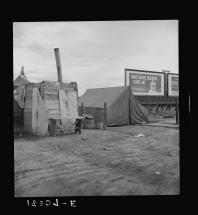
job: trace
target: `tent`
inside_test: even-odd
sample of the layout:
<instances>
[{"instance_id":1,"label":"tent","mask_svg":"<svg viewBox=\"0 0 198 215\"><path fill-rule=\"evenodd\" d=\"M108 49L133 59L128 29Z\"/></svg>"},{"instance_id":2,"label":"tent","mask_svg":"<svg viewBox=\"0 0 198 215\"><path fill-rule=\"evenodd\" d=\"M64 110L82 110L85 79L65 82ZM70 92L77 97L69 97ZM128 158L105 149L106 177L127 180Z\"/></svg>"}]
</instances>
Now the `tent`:
<instances>
[{"instance_id":1,"label":"tent","mask_svg":"<svg viewBox=\"0 0 198 215\"><path fill-rule=\"evenodd\" d=\"M126 86L122 86L120 87L98 88L91 89L87 89L87 90L79 99L79 106L82 102L85 108L86 107L104 107L104 102L108 103L107 104L107 126L121 125L132 124L137 124L145 122L149 121L148 120L148 111L145 107L138 103L138 102L133 95L131 88L132 87Z\"/></svg>"},{"instance_id":2,"label":"tent","mask_svg":"<svg viewBox=\"0 0 198 215\"><path fill-rule=\"evenodd\" d=\"M25 88L25 84L31 83L27 80L27 78L23 71L22 71L13 82L14 87L13 90L13 100L14 118L14 122L15 126L18 125L22 125L23 123L23 110L24 104Z\"/></svg>"}]
</instances>

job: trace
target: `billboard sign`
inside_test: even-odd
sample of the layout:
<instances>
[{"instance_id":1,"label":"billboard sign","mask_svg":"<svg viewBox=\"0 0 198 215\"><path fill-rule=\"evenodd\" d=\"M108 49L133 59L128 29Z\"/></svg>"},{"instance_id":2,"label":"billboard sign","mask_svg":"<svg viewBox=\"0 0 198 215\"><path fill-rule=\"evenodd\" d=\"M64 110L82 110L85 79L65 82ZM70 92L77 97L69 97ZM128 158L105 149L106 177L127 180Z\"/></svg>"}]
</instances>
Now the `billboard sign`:
<instances>
[{"instance_id":1,"label":"billboard sign","mask_svg":"<svg viewBox=\"0 0 198 215\"><path fill-rule=\"evenodd\" d=\"M164 96L164 74L162 73L146 71L130 70L125 70L125 85L131 86L132 90L134 95L139 95L160 96Z\"/></svg>"},{"instance_id":2,"label":"billboard sign","mask_svg":"<svg viewBox=\"0 0 198 215\"><path fill-rule=\"evenodd\" d=\"M175 74L168 74L168 95L171 96L179 96L179 75Z\"/></svg>"}]
</instances>

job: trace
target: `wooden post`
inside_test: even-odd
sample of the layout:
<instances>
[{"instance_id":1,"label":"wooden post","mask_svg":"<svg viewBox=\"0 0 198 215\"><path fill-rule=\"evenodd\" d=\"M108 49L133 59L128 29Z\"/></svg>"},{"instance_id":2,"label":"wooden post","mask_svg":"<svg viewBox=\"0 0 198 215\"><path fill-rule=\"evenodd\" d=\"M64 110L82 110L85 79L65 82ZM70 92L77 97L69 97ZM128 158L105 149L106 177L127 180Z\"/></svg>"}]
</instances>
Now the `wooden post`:
<instances>
[{"instance_id":1,"label":"wooden post","mask_svg":"<svg viewBox=\"0 0 198 215\"><path fill-rule=\"evenodd\" d=\"M81 105L82 114L84 114L84 104L82 102Z\"/></svg>"},{"instance_id":2,"label":"wooden post","mask_svg":"<svg viewBox=\"0 0 198 215\"><path fill-rule=\"evenodd\" d=\"M179 122L179 114L178 105L178 101L176 97L176 124L180 123Z\"/></svg>"},{"instance_id":3,"label":"wooden post","mask_svg":"<svg viewBox=\"0 0 198 215\"><path fill-rule=\"evenodd\" d=\"M104 106L104 114L103 127L104 131L106 129L107 121L107 104L105 101Z\"/></svg>"},{"instance_id":4,"label":"wooden post","mask_svg":"<svg viewBox=\"0 0 198 215\"><path fill-rule=\"evenodd\" d=\"M58 80L60 83L61 85L63 83L62 74L62 70L61 66L60 57L59 48L54 48L56 63L58 76Z\"/></svg>"},{"instance_id":5,"label":"wooden post","mask_svg":"<svg viewBox=\"0 0 198 215\"><path fill-rule=\"evenodd\" d=\"M156 113L158 113L159 105L160 104L157 104Z\"/></svg>"}]
</instances>

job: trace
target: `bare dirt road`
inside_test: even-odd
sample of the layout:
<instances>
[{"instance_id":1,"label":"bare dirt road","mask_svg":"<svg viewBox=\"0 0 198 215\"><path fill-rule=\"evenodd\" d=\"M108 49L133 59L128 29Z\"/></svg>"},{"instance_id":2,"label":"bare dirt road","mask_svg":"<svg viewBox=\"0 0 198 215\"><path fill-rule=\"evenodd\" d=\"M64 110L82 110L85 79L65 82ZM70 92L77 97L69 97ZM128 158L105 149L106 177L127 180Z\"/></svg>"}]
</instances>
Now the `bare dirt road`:
<instances>
[{"instance_id":1,"label":"bare dirt road","mask_svg":"<svg viewBox=\"0 0 198 215\"><path fill-rule=\"evenodd\" d=\"M53 137L44 137L33 140L23 138L15 139L14 145L15 175L15 197L22 197L59 196L63 196L124 195L166 195L179 194L179 129L175 128L148 126L131 126L108 127L107 130L83 130L82 135L68 135ZM144 134L144 137L135 137L135 134Z\"/></svg>"}]
</instances>

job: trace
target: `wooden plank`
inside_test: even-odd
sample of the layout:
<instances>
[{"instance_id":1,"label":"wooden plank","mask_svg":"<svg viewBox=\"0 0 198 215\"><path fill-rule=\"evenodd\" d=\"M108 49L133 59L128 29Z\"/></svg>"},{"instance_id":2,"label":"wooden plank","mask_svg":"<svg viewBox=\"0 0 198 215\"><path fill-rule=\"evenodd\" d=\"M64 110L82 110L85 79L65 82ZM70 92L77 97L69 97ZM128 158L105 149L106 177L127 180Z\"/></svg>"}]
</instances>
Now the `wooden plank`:
<instances>
[{"instance_id":1,"label":"wooden plank","mask_svg":"<svg viewBox=\"0 0 198 215\"><path fill-rule=\"evenodd\" d=\"M54 81L43 81L44 86L61 86L56 82ZM65 87L73 87L72 84L68 83L62 83L62 86ZM55 84L56 84L57 85L55 85Z\"/></svg>"},{"instance_id":2,"label":"wooden plank","mask_svg":"<svg viewBox=\"0 0 198 215\"><path fill-rule=\"evenodd\" d=\"M35 132L37 132L37 118L38 120L37 114L38 114L37 110L38 106L37 101L37 88L33 88L32 97L33 100L32 105L32 130Z\"/></svg>"},{"instance_id":3,"label":"wooden plank","mask_svg":"<svg viewBox=\"0 0 198 215\"><path fill-rule=\"evenodd\" d=\"M48 119L52 118L61 119L61 118L60 114L49 114L48 112Z\"/></svg>"},{"instance_id":4,"label":"wooden plank","mask_svg":"<svg viewBox=\"0 0 198 215\"><path fill-rule=\"evenodd\" d=\"M78 111L77 96L77 92L75 91L70 91L72 92L67 92L68 103L69 117L76 118L78 115Z\"/></svg>"},{"instance_id":5,"label":"wooden plank","mask_svg":"<svg viewBox=\"0 0 198 215\"><path fill-rule=\"evenodd\" d=\"M59 90L60 88L60 86L52 85L51 86L49 85L45 86L47 85L44 85L44 91L47 90Z\"/></svg>"},{"instance_id":6,"label":"wooden plank","mask_svg":"<svg viewBox=\"0 0 198 215\"><path fill-rule=\"evenodd\" d=\"M27 102L29 103L25 102L24 108L32 108L32 102Z\"/></svg>"},{"instance_id":7,"label":"wooden plank","mask_svg":"<svg viewBox=\"0 0 198 215\"><path fill-rule=\"evenodd\" d=\"M50 95L44 94L44 101L48 101L46 100L51 101L59 101L59 99L58 95L51 95L53 94Z\"/></svg>"},{"instance_id":8,"label":"wooden plank","mask_svg":"<svg viewBox=\"0 0 198 215\"><path fill-rule=\"evenodd\" d=\"M36 131L38 135L45 135L47 134L48 126L48 113L44 102L41 96L39 91L37 89L37 129Z\"/></svg>"},{"instance_id":9,"label":"wooden plank","mask_svg":"<svg viewBox=\"0 0 198 215\"><path fill-rule=\"evenodd\" d=\"M70 87L62 86L63 87L55 86L44 86L44 90L49 90L53 91L61 89L65 91L75 91L73 87L69 86Z\"/></svg>"},{"instance_id":10,"label":"wooden plank","mask_svg":"<svg viewBox=\"0 0 198 215\"><path fill-rule=\"evenodd\" d=\"M24 120L27 120L31 122L30 118L32 117L32 112L24 112Z\"/></svg>"},{"instance_id":11,"label":"wooden plank","mask_svg":"<svg viewBox=\"0 0 198 215\"><path fill-rule=\"evenodd\" d=\"M64 89L66 92L76 91L73 89L75 88L68 88Z\"/></svg>"},{"instance_id":12,"label":"wooden plank","mask_svg":"<svg viewBox=\"0 0 198 215\"><path fill-rule=\"evenodd\" d=\"M59 95L60 109L61 121L64 129L66 129L68 126L68 119L67 121L68 113L68 109L66 107L66 103L65 105L66 99L67 98L64 90L59 90Z\"/></svg>"},{"instance_id":13,"label":"wooden plank","mask_svg":"<svg viewBox=\"0 0 198 215\"><path fill-rule=\"evenodd\" d=\"M67 118L67 112L65 104L65 98L66 96L64 91L63 90L59 90L59 100L60 108L61 118Z\"/></svg>"},{"instance_id":14,"label":"wooden plank","mask_svg":"<svg viewBox=\"0 0 198 215\"><path fill-rule=\"evenodd\" d=\"M30 116L26 116L26 120L25 118L24 123L32 125L31 124L31 114ZM29 118L29 119L28 120L28 118Z\"/></svg>"},{"instance_id":15,"label":"wooden plank","mask_svg":"<svg viewBox=\"0 0 198 215\"><path fill-rule=\"evenodd\" d=\"M56 89L44 89L44 94L48 94L49 95L53 94L54 95L58 95L58 90Z\"/></svg>"},{"instance_id":16,"label":"wooden plank","mask_svg":"<svg viewBox=\"0 0 198 215\"><path fill-rule=\"evenodd\" d=\"M32 129L32 112L24 112L24 128L28 130Z\"/></svg>"},{"instance_id":17,"label":"wooden plank","mask_svg":"<svg viewBox=\"0 0 198 215\"><path fill-rule=\"evenodd\" d=\"M58 101L50 100L46 100L45 102L50 105L52 104L56 104L59 105L59 101L57 100Z\"/></svg>"},{"instance_id":18,"label":"wooden plank","mask_svg":"<svg viewBox=\"0 0 198 215\"><path fill-rule=\"evenodd\" d=\"M46 100L48 101L45 101L46 108L49 109L55 109L59 110L60 109L59 105L59 101L52 101Z\"/></svg>"},{"instance_id":19,"label":"wooden plank","mask_svg":"<svg viewBox=\"0 0 198 215\"><path fill-rule=\"evenodd\" d=\"M24 113L29 113L30 112L31 113L32 112L32 108L25 108L24 111Z\"/></svg>"},{"instance_id":20,"label":"wooden plank","mask_svg":"<svg viewBox=\"0 0 198 215\"><path fill-rule=\"evenodd\" d=\"M50 110L52 109L48 109L48 114L53 114L60 115L61 114L60 110L55 110L57 109L53 110L54 109Z\"/></svg>"},{"instance_id":21,"label":"wooden plank","mask_svg":"<svg viewBox=\"0 0 198 215\"><path fill-rule=\"evenodd\" d=\"M60 110L60 109L59 105L53 104L49 105L46 105L46 108L49 110Z\"/></svg>"}]
</instances>

